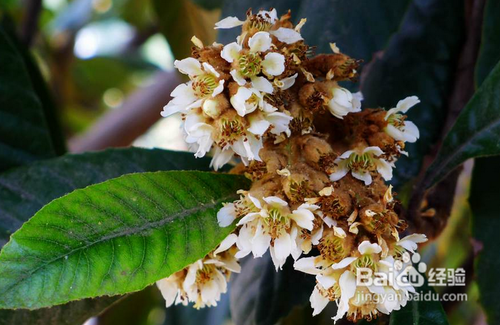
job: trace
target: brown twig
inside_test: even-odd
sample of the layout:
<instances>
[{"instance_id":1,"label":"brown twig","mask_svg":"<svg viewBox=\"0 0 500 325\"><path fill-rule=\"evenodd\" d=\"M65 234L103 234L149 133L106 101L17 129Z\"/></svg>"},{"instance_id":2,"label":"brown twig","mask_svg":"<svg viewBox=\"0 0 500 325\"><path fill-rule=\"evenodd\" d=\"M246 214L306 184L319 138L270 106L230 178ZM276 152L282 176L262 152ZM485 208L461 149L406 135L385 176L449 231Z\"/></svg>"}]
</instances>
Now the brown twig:
<instances>
[{"instance_id":1,"label":"brown twig","mask_svg":"<svg viewBox=\"0 0 500 325\"><path fill-rule=\"evenodd\" d=\"M28 0L24 14L23 22L21 28L20 34L21 40L25 45L25 46L29 48L37 31L38 23L40 14L42 7L42 0Z\"/></svg>"},{"instance_id":2,"label":"brown twig","mask_svg":"<svg viewBox=\"0 0 500 325\"><path fill-rule=\"evenodd\" d=\"M69 145L70 151L77 153L81 152L102 150L111 147L122 147L130 145L136 138L142 134L159 119L162 108L171 98L170 93L182 80L177 72L171 71L169 72L163 72L158 74L151 85L132 94L119 109L111 111L104 116L96 123L92 126L90 130L83 135L70 140Z\"/></svg>"}]
</instances>

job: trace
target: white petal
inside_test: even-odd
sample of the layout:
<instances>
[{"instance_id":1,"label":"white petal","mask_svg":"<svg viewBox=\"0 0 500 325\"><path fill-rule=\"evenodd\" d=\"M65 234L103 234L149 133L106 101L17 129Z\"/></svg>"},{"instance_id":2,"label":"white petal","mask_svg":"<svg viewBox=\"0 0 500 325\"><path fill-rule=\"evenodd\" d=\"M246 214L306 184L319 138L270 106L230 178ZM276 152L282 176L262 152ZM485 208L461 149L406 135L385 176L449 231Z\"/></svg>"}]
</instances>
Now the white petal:
<instances>
[{"instance_id":1,"label":"white petal","mask_svg":"<svg viewBox=\"0 0 500 325\"><path fill-rule=\"evenodd\" d=\"M246 80L240 72L235 70L231 70L230 73L234 80L235 81L239 84L237 85L244 86L246 84Z\"/></svg>"},{"instance_id":2,"label":"white petal","mask_svg":"<svg viewBox=\"0 0 500 325\"><path fill-rule=\"evenodd\" d=\"M248 119L250 120L250 126L247 130L255 135L257 135L262 136L267 130L271 124L266 120L253 117L253 118Z\"/></svg>"},{"instance_id":3,"label":"white petal","mask_svg":"<svg viewBox=\"0 0 500 325\"><path fill-rule=\"evenodd\" d=\"M252 87L262 92L269 93L267 94L272 94L274 90L272 83L264 77L252 77L251 79L252 83Z\"/></svg>"},{"instance_id":4,"label":"white petal","mask_svg":"<svg viewBox=\"0 0 500 325\"><path fill-rule=\"evenodd\" d=\"M317 281L320 283L323 288L328 289L330 288L337 282L333 276L325 275L321 275L321 274L316 276Z\"/></svg>"},{"instance_id":5,"label":"white petal","mask_svg":"<svg viewBox=\"0 0 500 325\"><path fill-rule=\"evenodd\" d=\"M173 102L169 102L168 104L163 107L163 109L160 114L161 114L162 117L168 117L173 114L177 113L184 110L184 107L179 105L174 104Z\"/></svg>"},{"instance_id":6,"label":"white petal","mask_svg":"<svg viewBox=\"0 0 500 325\"><path fill-rule=\"evenodd\" d=\"M314 275L318 274L322 271L316 267L315 262L315 261L317 257L307 257L299 259L294 263L294 269L301 272Z\"/></svg>"},{"instance_id":7,"label":"white petal","mask_svg":"<svg viewBox=\"0 0 500 325\"><path fill-rule=\"evenodd\" d=\"M355 275L349 271L345 271L341 276L339 280L339 284L341 291L341 297L336 316L333 318L335 322L336 321L342 318L349 309L349 299L353 297L355 293L356 289L356 284Z\"/></svg>"},{"instance_id":8,"label":"white petal","mask_svg":"<svg viewBox=\"0 0 500 325\"><path fill-rule=\"evenodd\" d=\"M293 29L280 27L277 30L271 31L271 34L275 36L279 41L289 44L292 44L297 42L303 40L302 36L297 31L293 30Z\"/></svg>"},{"instance_id":9,"label":"white petal","mask_svg":"<svg viewBox=\"0 0 500 325\"><path fill-rule=\"evenodd\" d=\"M313 309L313 316L320 314L321 312L326 306L329 302L329 299L324 297L319 291L317 287L316 285L310 297L310 302Z\"/></svg>"},{"instance_id":10,"label":"white petal","mask_svg":"<svg viewBox=\"0 0 500 325\"><path fill-rule=\"evenodd\" d=\"M175 274L171 276L171 277L160 280L156 282L157 286L166 302L166 307L168 307L172 305L173 304L178 293L179 288L176 282L171 280L170 278L174 276L175 276Z\"/></svg>"},{"instance_id":11,"label":"white petal","mask_svg":"<svg viewBox=\"0 0 500 325\"><path fill-rule=\"evenodd\" d=\"M288 233L284 233L283 235L275 239L273 248L275 257L278 262L278 264L275 263L275 267L278 268L282 267L286 261L287 257L291 254L292 242L289 234Z\"/></svg>"},{"instance_id":12,"label":"white petal","mask_svg":"<svg viewBox=\"0 0 500 325\"><path fill-rule=\"evenodd\" d=\"M215 69L213 66L206 62L204 62L202 63L203 69L204 71L212 75L213 75L218 78L220 75Z\"/></svg>"},{"instance_id":13,"label":"white petal","mask_svg":"<svg viewBox=\"0 0 500 325\"><path fill-rule=\"evenodd\" d=\"M420 103L420 101L417 96L410 96L398 102L396 107L397 111L396 112L406 113L409 109L419 103Z\"/></svg>"},{"instance_id":14,"label":"white petal","mask_svg":"<svg viewBox=\"0 0 500 325\"><path fill-rule=\"evenodd\" d=\"M310 211L306 209L301 209L299 206L299 209L293 211L293 212L290 216L290 218L294 220L300 227L306 229L310 231L313 229L314 214Z\"/></svg>"},{"instance_id":15,"label":"white petal","mask_svg":"<svg viewBox=\"0 0 500 325\"><path fill-rule=\"evenodd\" d=\"M265 57L261 64L265 73L269 74L270 75L277 76L283 73L285 69L285 58L282 54L276 53L268 53Z\"/></svg>"},{"instance_id":16,"label":"white petal","mask_svg":"<svg viewBox=\"0 0 500 325\"><path fill-rule=\"evenodd\" d=\"M227 250L235 244L237 240L237 235L233 233L233 234L228 235L220 244L218 248L215 250L213 254L215 255L219 253Z\"/></svg>"},{"instance_id":17,"label":"white petal","mask_svg":"<svg viewBox=\"0 0 500 325\"><path fill-rule=\"evenodd\" d=\"M224 80L219 80L218 86L214 89L212 93L212 97L215 97L221 93L222 93L222 92L224 88Z\"/></svg>"},{"instance_id":18,"label":"white petal","mask_svg":"<svg viewBox=\"0 0 500 325\"><path fill-rule=\"evenodd\" d=\"M370 185L372 182L372 178L369 172L365 171L363 172L352 171L352 175L353 177L362 181L363 181L366 186Z\"/></svg>"},{"instance_id":19,"label":"white petal","mask_svg":"<svg viewBox=\"0 0 500 325\"><path fill-rule=\"evenodd\" d=\"M240 26L244 24L244 21L239 20L237 17L231 16L223 19L216 23L215 24L215 29L229 29L235 27Z\"/></svg>"},{"instance_id":20,"label":"white petal","mask_svg":"<svg viewBox=\"0 0 500 325\"><path fill-rule=\"evenodd\" d=\"M366 240L365 239L358 247L358 251L362 254L370 254L374 253L377 254L381 252L382 250L381 246L375 243L373 243L373 244Z\"/></svg>"},{"instance_id":21,"label":"white petal","mask_svg":"<svg viewBox=\"0 0 500 325\"><path fill-rule=\"evenodd\" d=\"M233 61L238 59L240 55L239 53L242 49L241 45L235 42L233 42L224 46L220 54L223 59L230 63L234 62Z\"/></svg>"},{"instance_id":22,"label":"white petal","mask_svg":"<svg viewBox=\"0 0 500 325\"><path fill-rule=\"evenodd\" d=\"M233 203L228 203L222 208L218 211L217 216L218 223L220 227L226 227L232 224L235 218L236 218L236 214L235 207Z\"/></svg>"},{"instance_id":23,"label":"white petal","mask_svg":"<svg viewBox=\"0 0 500 325\"><path fill-rule=\"evenodd\" d=\"M253 212L249 213L242 218L241 218L237 224L237 226L243 225L252 221L261 216L260 215L260 214L256 212Z\"/></svg>"},{"instance_id":24,"label":"white petal","mask_svg":"<svg viewBox=\"0 0 500 325\"><path fill-rule=\"evenodd\" d=\"M344 164L339 166L338 167L334 173L330 174L329 177L332 182L337 181L344 177L349 171L349 169L346 164Z\"/></svg>"},{"instance_id":25,"label":"white petal","mask_svg":"<svg viewBox=\"0 0 500 325\"><path fill-rule=\"evenodd\" d=\"M277 18L277 13L276 9L272 9L271 11L261 10L257 13L258 16L270 23L273 24L276 22Z\"/></svg>"},{"instance_id":26,"label":"white petal","mask_svg":"<svg viewBox=\"0 0 500 325\"><path fill-rule=\"evenodd\" d=\"M268 204L274 206L278 205L279 206L288 206L288 203L282 199L278 197L274 196L270 196L268 197L264 197L263 200Z\"/></svg>"},{"instance_id":27,"label":"white petal","mask_svg":"<svg viewBox=\"0 0 500 325\"><path fill-rule=\"evenodd\" d=\"M268 32L265 32L261 31L256 33L249 39L248 43L251 52L265 52L269 50L271 46L272 42L272 40Z\"/></svg>"},{"instance_id":28,"label":"white petal","mask_svg":"<svg viewBox=\"0 0 500 325\"><path fill-rule=\"evenodd\" d=\"M296 77L297 79L298 73L295 74L289 77L278 80L280 81L280 89L284 90L288 89L293 86L293 85L295 82Z\"/></svg>"},{"instance_id":29,"label":"white petal","mask_svg":"<svg viewBox=\"0 0 500 325\"><path fill-rule=\"evenodd\" d=\"M405 136L404 132L400 130L393 125L389 123L385 128L384 131L393 138L398 141L405 141Z\"/></svg>"},{"instance_id":30,"label":"white petal","mask_svg":"<svg viewBox=\"0 0 500 325\"><path fill-rule=\"evenodd\" d=\"M413 122L409 121L405 121L404 129L404 133L405 137L404 141L412 143L416 141L420 136L418 128Z\"/></svg>"},{"instance_id":31,"label":"white petal","mask_svg":"<svg viewBox=\"0 0 500 325\"><path fill-rule=\"evenodd\" d=\"M337 263L332 264L331 267L334 269L342 269L346 267L356 260L358 259L355 257L347 257Z\"/></svg>"},{"instance_id":32,"label":"white petal","mask_svg":"<svg viewBox=\"0 0 500 325\"><path fill-rule=\"evenodd\" d=\"M385 153L378 147L376 146L371 146L363 149L362 153L370 153L374 155L375 156L379 156Z\"/></svg>"},{"instance_id":33,"label":"white petal","mask_svg":"<svg viewBox=\"0 0 500 325\"><path fill-rule=\"evenodd\" d=\"M289 124L293 119L293 117L281 112L274 112L266 115L266 120L270 122L273 127L271 130L271 133L278 135L282 133L286 133L289 137L291 132L289 128Z\"/></svg>"},{"instance_id":34,"label":"white petal","mask_svg":"<svg viewBox=\"0 0 500 325\"><path fill-rule=\"evenodd\" d=\"M233 95L230 99L230 101L232 105L240 116L244 116L249 113L253 112L257 107L256 105L247 105L247 101L253 94L252 90L244 87L239 87L238 90L235 95Z\"/></svg>"},{"instance_id":35,"label":"white petal","mask_svg":"<svg viewBox=\"0 0 500 325\"><path fill-rule=\"evenodd\" d=\"M210 167L213 167L215 171L216 171L226 164L230 161L234 154L235 153L231 150L225 150L221 149L218 147L216 147L216 150L212 159L210 163Z\"/></svg>"},{"instance_id":36,"label":"white petal","mask_svg":"<svg viewBox=\"0 0 500 325\"><path fill-rule=\"evenodd\" d=\"M384 180L388 181L392 179L393 173L392 166L386 161L382 159L379 159L374 162L376 162L377 170L384 179Z\"/></svg>"},{"instance_id":37,"label":"white petal","mask_svg":"<svg viewBox=\"0 0 500 325\"><path fill-rule=\"evenodd\" d=\"M423 234L412 234L403 238L397 242L397 246L398 245L412 252L414 252L418 247L417 243L422 243L426 241L427 241L427 237Z\"/></svg>"},{"instance_id":38,"label":"white petal","mask_svg":"<svg viewBox=\"0 0 500 325\"><path fill-rule=\"evenodd\" d=\"M198 75L203 74L203 70L201 68L201 63L197 60L193 58L189 57L188 58L181 60L175 60L174 65L181 73L186 74L190 76L194 76Z\"/></svg>"},{"instance_id":39,"label":"white petal","mask_svg":"<svg viewBox=\"0 0 500 325\"><path fill-rule=\"evenodd\" d=\"M262 233L257 233L255 237L252 240L252 250L254 257L260 257L266 252L270 245L271 238L270 235Z\"/></svg>"}]
</instances>

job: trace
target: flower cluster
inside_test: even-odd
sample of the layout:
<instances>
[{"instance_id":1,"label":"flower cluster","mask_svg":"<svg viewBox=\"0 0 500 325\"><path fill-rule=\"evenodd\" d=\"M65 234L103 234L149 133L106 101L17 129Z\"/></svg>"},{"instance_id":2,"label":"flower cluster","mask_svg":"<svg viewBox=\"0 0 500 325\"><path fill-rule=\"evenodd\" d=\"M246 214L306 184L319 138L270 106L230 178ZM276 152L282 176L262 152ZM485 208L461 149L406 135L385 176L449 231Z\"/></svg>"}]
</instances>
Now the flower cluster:
<instances>
[{"instance_id":1,"label":"flower cluster","mask_svg":"<svg viewBox=\"0 0 500 325\"><path fill-rule=\"evenodd\" d=\"M392 188L384 183L390 180L397 160L404 151L406 142L415 142L419 136L418 128L406 119L405 112L420 101L414 96L403 99L392 110L361 108L362 95L341 87L338 82L356 80L359 61L342 54L335 44L331 44L332 53L313 56L300 33L306 19L295 26L290 22L290 12L278 18L276 10L249 13L244 21L231 16L216 23L216 29L241 27L242 31L234 43L205 46L194 37L193 57L175 62L175 66L191 80L172 91L173 99L163 108L163 117L179 112L183 114L186 141L192 146L197 158L211 153L213 166L216 170L237 156L241 161L231 172L245 175L254 182L248 191L240 191L240 200L224 204L217 216L220 227L225 227L235 223L237 228L216 251L185 269L158 283L168 304L194 302L198 307L215 305L221 293L225 292L229 273L239 271L237 259L251 254L258 259L268 251L277 270L281 269L291 255L297 270L316 276L317 283L310 300L315 314L319 313L330 300L338 304L337 320L347 315L350 320L368 319L399 309L413 289L392 284L379 287L359 285L357 281L357 269L366 268L386 272L395 268L403 272L409 264L409 256L426 237L422 235L410 235L400 240L400 234L407 226L399 217L399 202L393 197ZM388 292L397 293L400 298L390 302L376 302L375 297ZM301 257L304 253L315 256Z\"/></svg>"}]
</instances>

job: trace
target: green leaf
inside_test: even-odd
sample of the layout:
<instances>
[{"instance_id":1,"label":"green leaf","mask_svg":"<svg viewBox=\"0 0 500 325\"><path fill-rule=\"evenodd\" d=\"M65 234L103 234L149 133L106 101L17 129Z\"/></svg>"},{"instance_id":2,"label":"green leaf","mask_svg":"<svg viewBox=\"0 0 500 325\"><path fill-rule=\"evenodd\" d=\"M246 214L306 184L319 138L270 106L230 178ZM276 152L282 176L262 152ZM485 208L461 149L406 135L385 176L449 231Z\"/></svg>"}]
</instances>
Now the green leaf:
<instances>
[{"instance_id":1,"label":"green leaf","mask_svg":"<svg viewBox=\"0 0 500 325\"><path fill-rule=\"evenodd\" d=\"M423 183L425 187L429 187L433 185L466 160L470 158L495 155L500 154L500 143L498 139L500 135L500 63L498 63L494 69L460 114L452 128L446 136L442 146L436 158L427 171Z\"/></svg>"},{"instance_id":2,"label":"green leaf","mask_svg":"<svg viewBox=\"0 0 500 325\"><path fill-rule=\"evenodd\" d=\"M315 277L295 270L291 259L284 265L283 269L277 272L271 259L268 253L264 257L256 259L252 257L248 257L241 262L242 266L242 272L233 278L231 284L231 299L230 297L232 319L236 325L270 325L275 324L281 319L289 314L294 307L307 305L315 284Z\"/></svg>"},{"instance_id":3,"label":"green leaf","mask_svg":"<svg viewBox=\"0 0 500 325\"><path fill-rule=\"evenodd\" d=\"M19 41L15 35L15 27L8 16L3 16L0 23L9 37L13 44L22 56L30 79L32 83L33 88L41 103L51 140L56 154L61 155L66 152L66 147L65 140L61 126L59 112L48 86L42 75L40 70L35 62L34 58L26 47Z\"/></svg>"},{"instance_id":4,"label":"green leaf","mask_svg":"<svg viewBox=\"0 0 500 325\"><path fill-rule=\"evenodd\" d=\"M0 206L0 246L7 242L11 233L21 227L22 223L28 219L45 204L76 189L81 188L129 173L149 171L190 169L209 170L209 158L195 159L192 153L168 151L155 149L128 148L126 149L110 149L102 152L73 155L68 155L58 158L37 162L27 166L15 168L0 174L0 202L9 203ZM44 324L63 325L81 324L87 319L97 314L121 297L103 297L96 299L88 299L50 308L46 308L34 311L22 310L0 310L0 325L6 324Z\"/></svg>"},{"instance_id":5,"label":"green leaf","mask_svg":"<svg viewBox=\"0 0 500 325\"><path fill-rule=\"evenodd\" d=\"M483 247L475 261L475 279L478 284L480 292L480 300L488 319L488 324L498 324L500 320L500 284L498 280L498 271L500 268L500 261L498 257L498 247L500 247L500 237L497 230L500 229L500 216L498 212L498 200L500 196L500 174L497 169L500 163L500 156L484 158L476 159L472 176L471 191L469 200L473 216L472 229L472 233L477 247Z\"/></svg>"},{"instance_id":6,"label":"green leaf","mask_svg":"<svg viewBox=\"0 0 500 325\"><path fill-rule=\"evenodd\" d=\"M441 304L439 301L428 301L412 300L408 301L407 305L398 311L394 311L390 316L390 320L389 325L404 325L408 324L419 325L448 325L447 317ZM417 288L417 292L422 295L436 295L435 291L426 284L421 287Z\"/></svg>"},{"instance_id":7,"label":"green leaf","mask_svg":"<svg viewBox=\"0 0 500 325\"><path fill-rule=\"evenodd\" d=\"M125 149L110 149L103 152L68 155L49 160L37 162L27 166L15 168L0 174L0 228L0 247L7 242L10 235L47 203L76 189L81 188L129 173L166 170L209 170L210 158L195 159L192 153L171 151L155 149L129 148Z\"/></svg>"},{"instance_id":8,"label":"green leaf","mask_svg":"<svg viewBox=\"0 0 500 325\"><path fill-rule=\"evenodd\" d=\"M398 101L414 94L420 98L421 103L408 111L408 119L416 124L420 131L420 139L415 143L408 143L405 149L409 152L409 157L402 157L398 160L391 183L398 189L419 173L424 155L428 153L441 135L441 129L447 114L447 100L455 78L455 67L464 36L464 2L443 0L428 1L418 0L411 3L399 30L392 38L383 55L373 61L366 76L362 78L361 88L365 98L364 107L383 107L388 108L395 107Z\"/></svg>"},{"instance_id":9,"label":"green leaf","mask_svg":"<svg viewBox=\"0 0 500 325\"><path fill-rule=\"evenodd\" d=\"M173 53L175 58L182 59L191 55L191 49L193 45L190 38L197 36L200 40L206 44L211 44L215 38L216 33L213 27L218 15L214 15L206 12L188 0L168 1L160 0L153 0L154 7L158 20L161 32L166 38Z\"/></svg>"},{"instance_id":10,"label":"green leaf","mask_svg":"<svg viewBox=\"0 0 500 325\"><path fill-rule=\"evenodd\" d=\"M478 59L476 65L475 77L477 86L480 86L500 59L500 20L497 18L500 17L500 0L487 0L484 12L483 25L481 40L481 45Z\"/></svg>"},{"instance_id":11,"label":"green leaf","mask_svg":"<svg viewBox=\"0 0 500 325\"><path fill-rule=\"evenodd\" d=\"M13 235L0 254L0 308L23 308L34 309L65 303L69 301L98 296L123 294L140 290L160 279L168 276L201 258L211 251L232 231L233 227L220 228L217 223L216 214L224 202L232 201L238 198L237 190L248 187L248 180L242 176L189 171L169 171L163 172L130 174L82 189L73 192L48 204L38 212Z\"/></svg>"},{"instance_id":12,"label":"green leaf","mask_svg":"<svg viewBox=\"0 0 500 325\"><path fill-rule=\"evenodd\" d=\"M0 65L3 71L0 75L0 118L2 122L0 126L0 171L12 167L55 156L56 152L53 146L41 102L33 88L27 69L22 56L9 38L4 29L0 25Z\"/></svg>"}]
</instances>

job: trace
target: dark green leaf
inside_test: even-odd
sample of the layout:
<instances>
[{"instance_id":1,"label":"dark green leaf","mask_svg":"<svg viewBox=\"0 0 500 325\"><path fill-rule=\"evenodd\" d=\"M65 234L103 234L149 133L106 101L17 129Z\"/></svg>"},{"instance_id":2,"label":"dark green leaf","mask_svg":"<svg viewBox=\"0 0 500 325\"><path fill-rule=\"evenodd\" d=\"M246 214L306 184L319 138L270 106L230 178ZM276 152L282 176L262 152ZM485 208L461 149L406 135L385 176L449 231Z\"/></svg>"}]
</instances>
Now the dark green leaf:
<instances>
[{"instance_id":1,"label":"dark green leaf","mask_svg":"<svg viewBox=\"0 0 500 325\"><path fill-rule=\"evenodd\" d=\"M484 12L482 36L481 37L481 46L476 68L476 72L475 76L477 85L480 86L500 59L500 0L487 0Z\"/></svg>"},{"instance_id":2,"label":"dark green leaf","mask_svg":"<svg viewBox=\"0 0 500 325\"><path fill-rule=\"evenodd\" d=\"M154 7L158 20L161 32L166 38L173 53L175 58L182 59L191 55L191 49L193 45L191 41L192 36L197 36L200 40L206 44L211 44L215 38L215 32L213 24L209 16L189 0L168 1L160 0L153 0Z\"/></svg>"},{"instance_id":3,"label":"dark green leaf","mask_svg":"<svg viewBox=\"0 0 500 325\"><path fill-rule=\"evenodd\" d=\"M209 170L209 158L195 159L192 153L170 151L154 149L127 148L129 149L110 149L102 152L73 155L68 155L55 159L39 162L26 166L13 169L0 175L0 228L0 246L6 243L10 235L47 203L76 189L81 188L129 173L166 170Z\"/></svg>"},{"instance_id":4,"label":"dark green leaf","mask_svg":"<svg viewBox=\"0 0 500 325\"><path fill-rule=\"evenodd\" d=\"M223 203L238 199L237 189L248 187L248 182L243 176L189 171L169 171L163 172L130 174L82 189L73 192L48 204L38 212L13 235L0 254L0 308L23 308L36 309L91 297L123 294L140 290L160 279L168 276L201 258L213 249L232 231L233 227L220 228L217 223L216 213Z\"/></svg>"},{"instance_id":5,"label":"dark green leaf","mask_svg":"<svg viewBox=\"0 0 500 325\"><path fill-rule=\"evenodd\" d=\"M4 16L2 19L1 24L9 37L13 44L22 56L30 79L37 96L41 103L51 140L56 154L61 155L66 152L66 145L59 117L59 113L51 94L47 84L44 79L33 57L29 51L15 36L15 28L8 16Z\"/></svg>"},{"instance_id":6,"label":"dark green leaf","mask_svg":"<svg viewBox=\"0 0 500 325\"><path fill-rule=\"evenodd\" d=\"M425 176L424 183L424 187L430 187L466 160L470 158L500 154L500 143L498 139L500 135L500 63L498 63L494 69L460 114L452 128L446 136L442 146L435 160L429 168Z\"/></svg>"},{"instance_id":7,"label":"dark green leaf","mask_svg":"<svg viewBox=\"0 0 500 325\"><path fill-rule=\"evenodd\" d=\"M56 152L53 146L41 102L33 88L27 69L22 57L2 27L0 27L0 65L3 71L0 75L0 118L1 122L0 127L0 171L12 167L55 156Z\"/></svg>"},{"instance_id":8,"label":"dark green leaf","mask_svg":"<svg viewBox=\"0 0 500 325\"><path fill-rule=\"evenodd\" d=\"M282 318L288 315L294 307L303 306L309 304L309 297L315 285L315 277L294 270L293 266L293 262L290 258L281 271L277 272L269 255L267 253L264 257L255 259L253 257L249 257L242 261L242 272L236 275L231 283L231 315L236 325L270 325L275 324Z\"/></svg>"},{"instance_id":9,"label":"dark green leaf","mask_svg":"<svg viewBox=\"0 0 500 325\"><path fill-rule=\"evenodd\" d=\"M0 202L6 202L0 206L0 246L7 242L10 234L16 230L37 211L52 200L62 196L76 189L81 188L129 173L148 171L190 169L208 170L209 158L195 159L191 153L133 148L126 149L110 149L102 152L73 155L68 155L58 158L34 163L28 166L15 168L0 175ZM0 310L0 324L47 324L60 325L80 324L88 318L99 313L120 297L103 297L96 299L88 299L50 308L46 308L35 311L19 310L15 311L5 310Z\"/></svg>"},{"instance_id":10,"label":"dark green leaf","mask_svg":"<svg viewBox=\"0 0 500 325\"><path fill-rule=\"evenodd\" d=\"M500 174L497 167L500 166L500 157L489 157L485 158L476 159L472 177L470 196L470 204L473 216L472 229L472 233L478 247L483 247L476 259L475 268L475 278L478 284L480 292L480 301L488 318L488 324L498 324L500 320L500 284L498 280L498 271L500 268L500 261L498 257L498 249L500 246L500 237L497 230L500 229L500 216L498 212L498 202L500 195Z\"/></svg>"},{"instance_id":11,"label":"dark green leaf","mask_svg":"<svg viewBox=\"0 0 500 325\"><path fill-rule=\"evenodd\" d=\"M398 311L394 311L390 316L390 320L389 325L404 325L408 324L417 325L448 325L447 317L440 302L438 301L430 301L412 300L407 303L407 305ZM434 290L425 284L423 287L417 288L417 292L421 295L436 295Z\"/></svg>"},{"instance_id":12,"label":"dark green leaf","mask_svg":"<svg viewBox=\"0 0 500 325\"><path fill-rule=\"evenodd\" d=\"M395 106L399 100L412 95L418 96L422 102L408 111L408 119L418 126L421 136L417 143L407 145L406 149L409 153L409 157L403 157L397 162L394 177L391 183L398 188L415 176L419 173L423 157L437 140L441 134L441 129L447 114L447 98L454 80L455 66L464 35L463 2L443 0L427 1L418 0L411 3L400 29L392 38L382 57L377 58L373 61L367 74L361 86L365 99L364 107L383 107L390 108Z\"/></svg>"},{"instance_id":13,"label":"dark green leaf","mask_svg":"<svg viewBox=\"0 0 500 325\"><path fill-rule=\"evenodd\" d=\"M70 303L62 306L58 306L31 311L29 310L0 310L0 325L72 325L79 325L84 323L89 318L97 314L121 298L117 296L115 297L103 297L95 299L86 299Z\"/></svg>"}]
</instances>

